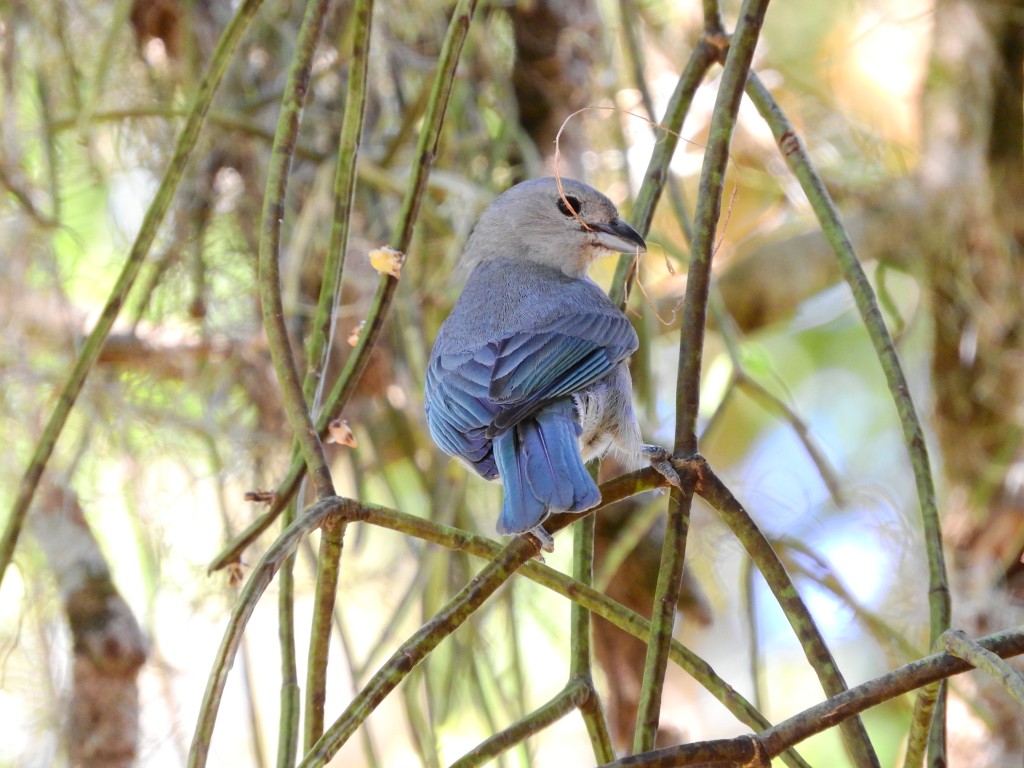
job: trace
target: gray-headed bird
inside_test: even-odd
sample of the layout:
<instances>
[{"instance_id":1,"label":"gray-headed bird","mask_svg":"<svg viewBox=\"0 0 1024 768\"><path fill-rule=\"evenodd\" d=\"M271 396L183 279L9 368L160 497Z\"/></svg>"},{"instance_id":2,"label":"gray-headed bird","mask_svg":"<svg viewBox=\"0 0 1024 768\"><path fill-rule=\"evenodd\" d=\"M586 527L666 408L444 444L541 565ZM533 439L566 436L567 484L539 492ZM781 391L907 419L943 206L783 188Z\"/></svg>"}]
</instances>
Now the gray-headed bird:
<instances>
[{"instance_id":1,"label":"gray-headed bird","mask_svg":"<svg viewBox=\"0 0 1024 768\"><path fill-rule=\"evenodd\" d=\"M430 357L426 379L426 415L431 435L440 448L486 479L502 481L505 496L496 529L503 535L531 531L549 548L550 538L541 526L551 511L583 511L600 503L600 493L584 463L614 448L633 467L645 456L664 472L672 473L666 450L644 444L632 405L632 388L627 363L639 340L627 317L586 274L595 259L616 252L645 252L646 244L606 196L582 182L570 179L542 178L517 184L498 197L484 212L469 237L461 263L471 274L452 312L441 327Z\"/></svg>"}]
</instances>

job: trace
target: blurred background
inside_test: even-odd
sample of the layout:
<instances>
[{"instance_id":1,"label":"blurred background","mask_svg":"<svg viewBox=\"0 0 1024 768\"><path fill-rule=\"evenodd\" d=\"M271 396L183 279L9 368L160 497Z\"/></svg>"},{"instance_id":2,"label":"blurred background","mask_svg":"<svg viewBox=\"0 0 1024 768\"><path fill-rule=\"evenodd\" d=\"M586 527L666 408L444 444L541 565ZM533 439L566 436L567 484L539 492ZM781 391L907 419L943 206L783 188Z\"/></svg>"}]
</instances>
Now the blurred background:
<instances>
[{"instance_id":1,"label":"blurred background","mask_svg":"<svg viewBox=\"0 0 1024 768\"><path fill-rule=\"evenodd\" d=\"M263 332L254 270L269 146L304 4L266 3L235 56L158 238L49 463L28 529L0 593L0 766L67 765L76 726L71 690L74 643L58 586L61 552L90 545L96 573L107 570L137 626L139 766L183 765L211 663L237 589L227 572L206 570L223 547L266 508L245 493L274 489L287 467L291 442ZM1020 624L1024 405L1024 221L1024 6L990 0L792 0L770 8L753 65L800 133L841 210L900 351L930 441L954 586L954 624L975 635ZM849 292L801 192L752 104L743 102L727 175L700 414L701 451L775 543L852 686L928 652L927 574L916 491L893 402ZM703 29L701 3L685 0L483 0L470 29L429 184L384 334L345 413L358 447L327 446L339 493L492 536L501 490L469 476L434 447L424 426L422 384L429 345L459 291L457 257L477 216L495 195L519 180L552 173L555 136L574 110L560 137L560 173L589 180L628 212L659 134L654 128ZM233 8L210 0L1 0L0 5L0 420L0 508L7 510L71 363L111 289L163 173L202 71ZM340 766L446 765L561 690L568 672L568 602L532 583L515 578L416 670L331 763ZM378 282L365 254L392 236L452 4L376 0L368 94L344 287L328 380L337 376ZM735 539L709 509L695 507L677 635L775 722L821 700L822 692L781 612ZM383 529L354 524L346 534L326 700L329 723L390 653L474 574L481 562ZM679 303L685 289L689 225L720 68L713 68L694 99L628 307L643 343L632 370L646 439L669 446L673 435ZM286 205L281 263L285 308L296 351L309 331L328 242L333 174L351 52L352 2L337 0L318 48ZM229 683L211 749L211 764L274 764L280 681L276 581L254 615ZM650 492L598 515L598 581L617 599L649 616L666 496ZM949 723L952 765L1019 765L1024 725L1009 699L967 675L954 684ZM617 743L631 744L643 646L596 621L599 680ZM664 743L732 736L747 730L682 672L672 668L662 721ZM592 759L583 722L574 714L502 758L502 765L585 765ZM884 766L899 762L913 704L909 697L870 710L864 718ZM295 609L301 681L315 570L316 537L297 552ZM828 731L800 748L811 765L847 765L838 735ZM276 525L245 550L240 578L274 539ZM548 564L570 570L571 538L562 533ZM56 507L70 513L74 536L48 523ZM602 571L603 554L626 539L625 558ZM592 276L608 289L615 265L609 259ZM722 9L730 30L739 4L729 0Z\"/></svg>"}]
</instances>

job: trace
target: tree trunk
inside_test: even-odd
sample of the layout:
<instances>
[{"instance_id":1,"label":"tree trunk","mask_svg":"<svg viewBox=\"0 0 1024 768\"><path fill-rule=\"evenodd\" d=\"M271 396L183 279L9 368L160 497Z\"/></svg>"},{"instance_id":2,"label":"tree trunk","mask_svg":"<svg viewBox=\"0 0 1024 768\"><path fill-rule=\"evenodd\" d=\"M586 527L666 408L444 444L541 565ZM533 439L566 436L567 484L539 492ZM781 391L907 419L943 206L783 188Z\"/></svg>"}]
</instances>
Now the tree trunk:
<instances>
[{"instance_id":1,"label":"tree trunk","mask_svg":"<svg viewBox=\"0 0 1024 768\"><path fill-rule=\"evenodd\" d=\"M148 653L148 644L132 612L113 584L106 560L88 526L76 496L71 490L52 483L43 487L38 506L31 516L31 529L58 584L73 642L72 677L73 681L66 731L71 765L81 768L126 768L134 764L138 753L140 711L137 678Z\"/></svg>"},{"instance_id":2,"label":"tree trunk","mask_svg":"<svg viewBox=\"0 0 1024 768\"><path fill-rule=\"evenodd\" d=\"M1024 455L1021 442L1024 413L1024 181L1024 4L989 0L940 0L936 6L934 39L923 100L922 162L918 178L925 217L920 246L934 332L932 366L934 405L933 421L944 467L944 522L954 586L954 623L972 634L1015 623L1010 614L1009 598L1024 595L1024 580L1019 560L1024 542ZM994 721L987 743L972 743L966 729L950 729L953 764L976 764L980 754L988 765L1021 763L1022 727L1019 710L976 675L969 679Z\"/></svg>"}]
</instances>

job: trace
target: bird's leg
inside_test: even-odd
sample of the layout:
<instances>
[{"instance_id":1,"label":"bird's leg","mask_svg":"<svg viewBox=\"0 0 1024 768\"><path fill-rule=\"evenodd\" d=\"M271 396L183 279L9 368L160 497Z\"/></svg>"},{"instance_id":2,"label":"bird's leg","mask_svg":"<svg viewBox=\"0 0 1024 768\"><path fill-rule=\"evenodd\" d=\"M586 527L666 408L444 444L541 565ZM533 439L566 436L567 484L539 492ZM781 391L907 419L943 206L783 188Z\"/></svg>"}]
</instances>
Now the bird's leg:
<instances>
[{"instance_id":1,"label":"bird's leg","mask_svg":"<svg viewBox=\"0 0 1024 768\"><path fill-rule=\"evenodd\" d=\"M541 550L547 553L553 553L554 549L554 545L553 536L547 532L543 525L538 525L527 532L537 538L541 546Z\"/></svg>"},{"instance_id":2,"label":"bird's leg","mask_svg":"<svg viewBox=\"0 0 1024 768\"><path fill-rule=\"evenodd\" d=\"M673 454L668 450L660 446L649 444L645 444L642 448L642 452L648 459L652 467L668 481L669 483L677 488L682 488L680 477L674 467L673 462Z\"/></svg>"}]
</instances>

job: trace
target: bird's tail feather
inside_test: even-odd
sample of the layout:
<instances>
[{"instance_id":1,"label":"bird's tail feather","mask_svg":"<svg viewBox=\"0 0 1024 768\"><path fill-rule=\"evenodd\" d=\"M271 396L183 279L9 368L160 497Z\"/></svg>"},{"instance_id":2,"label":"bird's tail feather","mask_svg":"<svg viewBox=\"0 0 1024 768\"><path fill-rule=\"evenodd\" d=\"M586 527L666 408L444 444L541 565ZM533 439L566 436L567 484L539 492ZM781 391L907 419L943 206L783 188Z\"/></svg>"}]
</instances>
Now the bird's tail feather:
<instances>
[{"instance_id":1,"label":"bird's tail feather","mask_svg":"<svg viewBox=\"0 0 1024 768\"><path fill-rule=\"evenodd\" d=\"M600 502L600 492L584 466L577 443L578 431L571 402L561 402L550 405L494 439L494 455L504 487L504 500L497 530L502 534L515 534L531 530L541 523L551 511L583 511Z\"/></svg>"}]
</instances>

